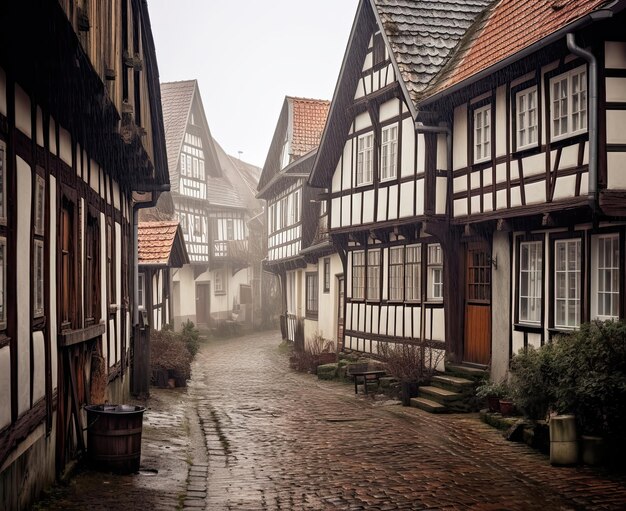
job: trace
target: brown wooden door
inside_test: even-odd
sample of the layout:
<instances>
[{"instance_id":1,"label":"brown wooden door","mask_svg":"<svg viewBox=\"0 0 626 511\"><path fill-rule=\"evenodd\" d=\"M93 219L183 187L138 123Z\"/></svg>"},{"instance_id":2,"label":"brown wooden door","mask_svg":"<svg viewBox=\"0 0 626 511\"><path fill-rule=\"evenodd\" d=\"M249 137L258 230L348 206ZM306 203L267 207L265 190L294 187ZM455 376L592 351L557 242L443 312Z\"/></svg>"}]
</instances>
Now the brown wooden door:
<instances>
[{"instance_id":1,"label":"brown wooden door","mask_svg":"<svg viewBox=\"0 0 626 511\"><path fill-rule=\"evenodd\" d=\"M490 362L491 349L491 264L489 247L487 243L469 243L466 248L465 299L465 318L464 361L484 365Z\"/></svg>"},{"instance_id":2,"label":"brown wooden door","mask_svg":"<svg viewBox=\"0 0 626 511\"><path fill-rule=\"evenodd\" d=\"M203 325L209 325L210 319L210 283L196 283L196 323Z\"/></svg>"},{"instance_id":3,"label":"brown wooden door","mask_svg":"<svg viewBox=\"0 0 626 511\"><path fill-rule=\"evenodd\" d=\"M344 277L340 275L337 279L338 306L337 315L337 345L339 353L343 350L344 320L344 301L345 297L344 292Z\"/></svg>"}]
</instances>

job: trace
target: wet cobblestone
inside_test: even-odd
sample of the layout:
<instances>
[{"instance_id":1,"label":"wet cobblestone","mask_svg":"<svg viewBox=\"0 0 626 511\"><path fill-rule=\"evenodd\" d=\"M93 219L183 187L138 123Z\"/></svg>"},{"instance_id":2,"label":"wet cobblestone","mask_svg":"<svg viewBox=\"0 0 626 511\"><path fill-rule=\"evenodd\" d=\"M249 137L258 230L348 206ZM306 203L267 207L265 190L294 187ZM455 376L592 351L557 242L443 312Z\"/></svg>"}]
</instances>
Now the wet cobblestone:
<instances>
[{"instance_id":1,"label":"wet cobblestone","mask_svg":"<svg viewBox=\"0 0 626 511\"><path fill-rule=\"evenodd\" d=\"M206 510L238 509L297 510L330 509L366 510L425 509L525 510L532 509L626 509L626 477L587 467L559 468L550 466L548 458L524 445L506 442L497 431L483 424L473 415L432 416L418 410L392 406L376 406L370 401L353 395L350 386L332 382L319 382L312 376L293 373L287 367L287 357L278 353L279 335L274 333L213 342L203 347L194 365L194 374L190 394L195 401L206 448L205 454L195 448L194 453L208 455L208 474L206 498L195 498L194 507L202 501ZM189 491L185 506L192 502Z\"/></svg>"}]
</instances>

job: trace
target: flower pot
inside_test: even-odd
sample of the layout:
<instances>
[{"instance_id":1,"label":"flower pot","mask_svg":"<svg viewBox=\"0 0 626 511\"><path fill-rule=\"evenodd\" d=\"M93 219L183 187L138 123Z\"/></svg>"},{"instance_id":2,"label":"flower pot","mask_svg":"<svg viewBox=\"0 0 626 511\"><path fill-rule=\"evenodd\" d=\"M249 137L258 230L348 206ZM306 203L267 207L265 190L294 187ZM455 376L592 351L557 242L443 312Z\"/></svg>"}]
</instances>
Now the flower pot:
<instances>
[{"instance_id":1,"label":"flower pot","mask_svg":"<svg viewBox=\"0 0 626 511\"><path fill-rule=\"evenodd\" d=\"M418 382L413 382L401 381L401 401L403 406L410 406L410 401L412 397L417 397L418 393Z\"/></svg>"},{"instance_id":2,"label":"flower pot","mask_svg":"<svg viewBox=\"0 0 626 511\"><path fill-rule=\"evenodd\" d=\"M605 445L604 438L596 436L586 435L581 435L580 443L581 451L581 457L583 462L588 465L601 465L605 459Z\"/></svg>"},{"instance_id":3,"label":"flower pot","mask_svg":"<svg viewBox=\"0 0 626 511\"><path fill-rule=\"evenodd\" d=\"M552 417L549 422L550 440L550 461L552 465L571 465L577 463L578 459L578 448L575 415L561 415Z\"/></svg>"},{"instance_id":4,"label":"flower pot","mask_svg":"<svg viewBox=\"0 0 626 511\"><path fill-rule=\"evenodd\" d=\"M512 401L507 399L499 399L499 409L500 413L504 416L509 416L513 414L514 409L514 405Z\"/></svg>"},{"instance_id":5,"label":"flower pot","mask_svg":"<svg viewBox=\"0 0 626 511\"><path fill-rule=\"evenodd\" d=\"M495 396L487 396L487 403L489 412L495 413L500 412L500 401L499 397Z\"/></svg>"}]
</instances>

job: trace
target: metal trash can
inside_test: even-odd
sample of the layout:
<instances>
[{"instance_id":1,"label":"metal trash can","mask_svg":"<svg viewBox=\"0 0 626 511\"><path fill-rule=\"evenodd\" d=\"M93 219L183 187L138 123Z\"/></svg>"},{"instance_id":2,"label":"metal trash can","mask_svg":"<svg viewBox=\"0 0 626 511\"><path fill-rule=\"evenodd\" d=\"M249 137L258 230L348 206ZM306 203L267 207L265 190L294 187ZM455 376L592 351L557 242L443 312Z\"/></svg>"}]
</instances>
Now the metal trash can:
<instances>
[{"instance_id":1,"label":"metal trash can","mask_svg":"<svg viewBox=\"0 0 626 511\"><path fill-rule=\"evenodd\" d=\"M578 448L575 415L561 415L550 418L549 426L550 438L550 461L552 465L572 465L577 463L578 459Z\"/></svg>"},{"instance_id":2,"label":"metal trash can","mask_svg":"<svg viewBox=\"0 0 626 511\"><path fill-rule=\"evenodd\" d=\"M140 466L141 448L142 424L145 407L134 405L106 405L86 405L87 417L87 456L91 466L98 470L126 474L137 472Z\"/></svg>"}]
</instances>

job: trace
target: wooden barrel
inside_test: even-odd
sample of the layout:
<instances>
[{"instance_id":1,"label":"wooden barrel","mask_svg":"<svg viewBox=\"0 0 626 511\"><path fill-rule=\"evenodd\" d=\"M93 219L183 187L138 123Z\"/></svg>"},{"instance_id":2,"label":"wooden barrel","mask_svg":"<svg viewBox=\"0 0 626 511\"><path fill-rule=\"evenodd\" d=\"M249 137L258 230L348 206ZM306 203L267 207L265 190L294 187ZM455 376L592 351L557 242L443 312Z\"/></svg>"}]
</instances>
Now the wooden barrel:
<instances>
[{"instance_id":1,"label":"wooden barrel","mask_svg":"<svg viewBox=\"0 0 626 511\"><path fill-rule=\"evenodd\" d=\"M142 428L143 414L146 407L131 405L92 405L84 407L87 411L87 449L88 459L92 467L98 470L125 474L137 472L140 466Z\"/></svg>"}]
</instances>

